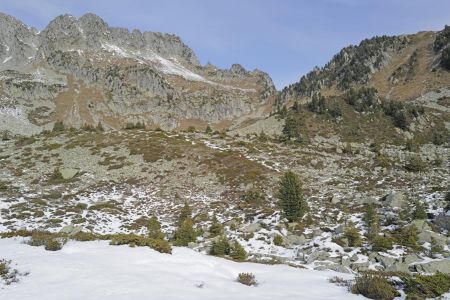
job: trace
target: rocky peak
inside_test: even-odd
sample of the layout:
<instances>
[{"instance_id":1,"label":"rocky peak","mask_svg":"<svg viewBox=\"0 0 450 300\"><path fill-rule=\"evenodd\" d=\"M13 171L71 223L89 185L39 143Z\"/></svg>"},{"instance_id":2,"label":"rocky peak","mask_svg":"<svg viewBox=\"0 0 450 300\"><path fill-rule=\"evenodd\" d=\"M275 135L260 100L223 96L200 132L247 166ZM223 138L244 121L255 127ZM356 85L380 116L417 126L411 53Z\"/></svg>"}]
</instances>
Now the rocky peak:
<instances>
[{"instance_id":1,"label":"rocky peak","mask_svg":"<svg viewBox=\"0 0 450 300\"><path fill-rule=\"evenodd\" d=\"M247 71L242 65L238 64L233 64L230 69L231 72L238 75L244 75L249 72L247 72Z\"/></svg>"},{"instance_id":2,"label":"rocky peak","mask_svg":"<svg viewBox=\"0 0 450 300\"><path fill-rule=\"evenodd\" d=\"M34 57L36 50L36 45L37 41L36 34L36 30L27 26L13 17L2 13L0 13L0 70L11 69L20 69L27 63L29 59Z\"/></svg>"}]
</instances>

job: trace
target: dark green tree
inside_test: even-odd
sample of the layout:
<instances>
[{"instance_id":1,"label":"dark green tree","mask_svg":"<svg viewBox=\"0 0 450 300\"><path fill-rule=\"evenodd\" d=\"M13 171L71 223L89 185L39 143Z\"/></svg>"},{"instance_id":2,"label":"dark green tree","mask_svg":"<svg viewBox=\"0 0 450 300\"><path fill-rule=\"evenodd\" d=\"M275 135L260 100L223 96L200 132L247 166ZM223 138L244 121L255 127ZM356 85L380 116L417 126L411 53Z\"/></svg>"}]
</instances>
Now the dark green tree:
<instances>
[{"instance_id":1,"label":"dark green tree","mask_svg":"<svg viewBox=\"0 0 450 300\"><path fill-rule=\"evenodd\" d=\"M215 214L214 214L211 226L210 225L209 231L212 237L216 236L222 234L223 230L223 226L222 225L218 220Z\"/></svg>"},{"instance_id":2,"label":"dark green tree","mask_svg":"<svg viewBox=\"0 0 450 300\"><path fill-rule=\"evenodd\" d=\"M187 202L185 202L183 207L180 212L177 222L177 225L180 226L185 220L193 218L192 217L192 210Z\"/></svg>"},{"instance_id":3,"label":"dark green tree","mask_svg":"<svg viewBox=\"0 0 450 300\"><path fill-rule=\"evenodd\" d=\"M284 126L282 130L282 133L285 139L288 140L294 139L300 142L302 141L301 130L302 125L301 122L297 116L290 115L286 118Z\"/></svg>"},{"instance_id":4,"label":"dark green tree","mask_svg":"<svg viewBox=\"0 0 450 300\"><path fill-rule=\"evenodd\" d=\"M424 203L421 202L416 200L415 202L414 200L414 209L412 215L413 219L418 220L423 219L427 219L427 215L426 210Z\"/></svg>"},{"instance_id":5,"label":"dark green tree","mask_svg":"<svg viewBox=\"0 0 450 300\"><path fill-rule=\"evenodd\" d=\"M300 220L304 215L308 208L307 204L303 197L302 185L300 179L296 174L291 171L287 171L280 180L279 185L277 196L280 201L280 205L283 211L285 217L291 222Z\"/></svg>"},{"instance_id":6,"label":"dark green tree","mask_svg":"<svg viewBox=\"0 0 450 300\"><path fill-rule=\"evenodd\" d=\"M370 204L371 205L366 205L365 210L364 220L366 225L368 229L367 234L368 240L372 240L378 236L380 229L380 221L375 206Z\"/></svg>"},{"instance_id":7,"label":"dark green tree","mask_svg":"<svg viewBox=\"0 0 450 300\"><path fill-rule=\"evenodd\" d=\"M155 216L152 216L150 219L147 227L148 231L148 237L154 239L164 239L164 235L161 230L161 226L159 221L158 220Z\"/></svg>"},{"instance_id":8,"label":"dark green tree","mask_svg":"<svg viewBox=\"0 0 450 300\"><path fill-rule=\"evenodd\" d=\"M186 246L191 242L195 242L196 240L196 233L193 227L193 221L189 218L184 220L180 226L176 231L174 235L174 245L179 246Z\"/></svg>"},{"instance_id":9,"label":"dark green tree","mask_svg":"<svg viewBox=\"0 0 450 300\"><path fill-rule=\"evenodd\" d=\"M450 70L450 46L449 46L445 48L442 53L442 57L441 62L442 66L448 70Z\"/></svg>"},{"instance_id":10,"label":"dark green tree","mask_svg":"<svg viewBox=\"0 0 450 300\"><path fill-rule=\"evenodd\" d=\"M232 246L231 248L230 255L235 261L244 261L247 257L247 253L243 247L236 241L235 241Z\"/></svg>"}]
</instances>

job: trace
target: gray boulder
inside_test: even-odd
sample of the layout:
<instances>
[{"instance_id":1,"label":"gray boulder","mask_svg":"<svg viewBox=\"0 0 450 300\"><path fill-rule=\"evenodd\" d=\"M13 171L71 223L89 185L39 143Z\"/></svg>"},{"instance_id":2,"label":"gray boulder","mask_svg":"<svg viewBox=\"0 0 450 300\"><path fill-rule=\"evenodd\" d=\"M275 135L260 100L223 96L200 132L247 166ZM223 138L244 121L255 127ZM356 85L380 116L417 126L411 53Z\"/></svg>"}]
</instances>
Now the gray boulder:
<instances>
[{"instance_id":1,"label":"gray boulder","mask_svg":"<svg viewBox=\"0 0 450 300\"><path fill-rule=\"evenodd\" d=\"M299 235L301 236L289 234L291 235L289 235L283 238L283 242L286 248L292 248L295 246L300 245L304 245L307 241L307 240L304 235Z\"/></svg>"},{"instance_id":2,"label":"gray boulder","mask_svg":"<svg viewBox=\"0 0 450 300\"><path fill-rule=\"evenodd\" d=\"M384 201L382 202L386 205L384 206L388 206L392 208L403 208L407 203L405 195L401 192L395 192L393 191L384 197Z\"/></svg>"},{"instance_id":3,"label":"gray boulder","mask_svg":"<svg viewBox=\"0 0 450 300\"><path fill-rule=\"evenodd\" d=\"M61 176L66 180L71 179L77 175L79 171L77 169L67 168L63 168L61 169L60 170Z\"/></svg>"},{"instance_id":4,"label":"gray boulder","mask_svg":"<svg viewBox=\"0 0 450 300\"><path fill-rule=\"evenodd\" d=\"M254 233L260 230L261 229L261 225L257 223L253 223L255 224L250 224L245 226L241 228L242 232L247 233Z\"/></svg>"},{"instance_id":5,"label":"gray boulder","mask_svg":"<svg viewBox=\"0 0 450 300\"><path fill-rule=\"evenodd\" d=\"M450 232L450 213L445 214L443 213L441 214L440 214L436 217L434 222L435 224L436 225L442 229L449 230Z\"/></svg>"},{"instance_id":6,"label":"gray boulder","mask_svg":"<svg viewBox=\"0 0 450 300\"><path fill-rule=\"evenodd\" d=\"M410 267L411 271L415 271L415 272L432 274L433 273L439 272L447 274L450 274L450 259L442 259L444 260L432 261L426 263L418 264L416 264Z\"/></svg>"},{"instance_id":7,"label":"gray boulder","mask_svg":"<svg viewBox=\"0 0 450 300\"><path fill-rule=\"evenodd\" d=\"M328 252L319 250L314 252L310 255L308 256L307 260L307 264L310 264L316 261L322 261L327 260L330 256L330 254Z\"/></svg>"}]
</instances>

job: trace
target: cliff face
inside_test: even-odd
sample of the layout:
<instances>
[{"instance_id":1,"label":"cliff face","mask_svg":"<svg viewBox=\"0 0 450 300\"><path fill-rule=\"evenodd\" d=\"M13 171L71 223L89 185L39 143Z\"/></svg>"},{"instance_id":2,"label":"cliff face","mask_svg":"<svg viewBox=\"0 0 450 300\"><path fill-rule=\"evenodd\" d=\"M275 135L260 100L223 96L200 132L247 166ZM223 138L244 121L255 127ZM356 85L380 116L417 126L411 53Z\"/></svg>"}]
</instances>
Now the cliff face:
<instances>
[{"instance_id":1,"label":"cliff face","mask_svg":"<svg viewBox=\"0 0 450 300\"><path fill-rule=\"evenodd\" d=\"M10 16L0 13L0 129L19 134L30 134L52 125L56 121L63 121L66 125L77 127L86 124L96 125L99 121L107 128L120 128L129 122L145 122L148 126L161 127L165 129L181 128L191 125L202 127L210 123L219 127L236 125L235 119L243 120L246 115L258 116L262 114L261 107L270 106L277 93L270 77L261 71L248 71L239 65L234 65L228 70L218 69L211 65L201 66L194 52L176 36L168 34L135 31L130 32L126 29L109 27L101 18L93 14L86 14L78 19L69 15L60 16L50 22L46 28L40 32L27 26Z\"/></svg>"}]
</instances>

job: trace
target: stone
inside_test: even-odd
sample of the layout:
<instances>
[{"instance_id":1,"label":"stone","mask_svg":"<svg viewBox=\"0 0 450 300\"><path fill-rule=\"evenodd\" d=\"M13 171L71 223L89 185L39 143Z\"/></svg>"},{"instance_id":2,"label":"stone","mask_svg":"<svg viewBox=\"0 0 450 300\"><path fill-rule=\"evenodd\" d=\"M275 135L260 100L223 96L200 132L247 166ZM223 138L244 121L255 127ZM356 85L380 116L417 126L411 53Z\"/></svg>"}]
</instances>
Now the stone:
<instances>
[{"instance_id":1,"label":"stone","mask_svg":"<svg viewBox=\"0 0 450 300\"><path fill-rule=\"evenodd\" d=\"M381 255L380 255L375 259L385 268L387 268L394 264L396 261L396 259L392 257Z\"/></svg>"},{"instance_id":2,"label":"stone","mask_svg":"<svg viewBox=\"0 0 450 300\"><path fill-rule=\"evenodd\" d=\"M253 223L255 224L251 224L244 226L241 230L242 232L247 233L254 233L260 230L261 229L261 225L257 223Z\"/></svg>"},{"instance_id":3,"label":"stone","mask_svg":"<svg viewBox=\"0 0 450 300\"><path fill-rule=\"evenodd\" d=\"M431 230L431 228L425 220L415 220L411 223L420 231L418 232L425 231Z\"/></svg>"},{"instance_id":4,"label":"stone","mask_svg":"<svg viewBox=\"0 0 450 300\"><path fill-rule=\"evenodd\" d=\"M449 230L450 232L450 212L445 213L447 214L442 213L438 215L435 219L434 224L440 228L442 229Z\"/></svg>"},{"instance_id":5,"label":"stone","mask_svg":"<svg viewBox=\"0 0 450 300\"><path fill-rule=\"evenodd\" d=\"M289 234L289 235L283 238L283 242L286 248L293 248L293 247L298 245L302 245L306 244L307 240L305 236L303 235L297 235Z\"/></svg>"},{"instance_id":6,"label":"stone","mask_svg":"<svg viewBox=\"0 0 450 300\"><path fill-rule=\"evenodd\" d=\"M329 253L325 251L319 250L320 251L316 251L309 255L307 259L307 264L311 264L313 262L318 261L322 261L327 260L330 256L330 254Z\"/></svg>"},{"instance_id":7,"label":"stone","mask_svg":"<svg viewBox=\"0 0 450 300\"><path fill-rule=\"evenodd\" d=\"M330 204L336 204L340 203L340 199L336 196L334 196L332 197L330 202L332 203Z\"/></svg>"},{"instance_id":8,"label":"stone","mask_svg":"<svg viewBox=\"0 0 450 300\"><path fill-rule=\"evenodd\" d=\"M314 230L313 228L312 235L314 237L321 236L323 233L323 231L319 228L315 228Z\"/></svg>"},{"instance_id":9,"label":"stone","mask_svg":"<svg viewBox=\"0 0 450 300\"><path fill-rule=\"evenodd\" d=\"M400 272L404 272L408 273L410 272L408 264L402 262L396 261L395 263L387 267L386 266L386 271Z\"/></svg>"},{"instance_id":10,"label":"stone","mask_svg":"<svg viewBox=\"0 0 450 300\"><path fill-rule=\"evenodd\" d=\"M356 203L361 205L366 204L377 204L380 202L374 197L360 197L362 198L357 198L354 200Z\"/></svg>"},{"instance_id":11,"label":"stone","mask_svg":"<svg viewBox=\"0 0 450 300\"><path fill-rule=\"evenodd\" d=\"M61 174L62 178L66 180L71 179L77 175L79 171L79 170L71 168L63 168L59 170Z\"/></svg>"},{"instance_id":12,"label":"stone","mask_svg":"<svg viewBox=\"0 0 450 300\"><path fill-rule=\"evenodd\" d=\"M450 260L449 258L441 260L433 261L431 261L426 263L418 264L411 266L412 271L414 271L420 273L425 273L430 274L434 273L439 272L447 274L450 274Z\"/></svg>"},{"instance_id":13,"label":"stone","mask_svg":"<svg viewBox=\"0 0 450 300\"><path fill-rule=\"evenodd\" d=\"M68 225L61 228L62 229L58 232L66 234L70 236L75 235L80 232L82 231L82 227L72 225Z\"/></svg>"},{"instance_id":14,"label":"stone","mask_svg":"<svg viewBox=\"0 0 450 300\"><path fill-rule=\"evenodd\" d=\"M368 262L362 262L358 263L352 263L350 267L351 267L351 269L359 272L366 271L368 270L370 263Z\"/></svg>"},{"instance_id":15,"label":"stone","mask_svg":"<svg viewBox=\"0 0 450 300\"><path fill-rule=\"evenodd\" d=\"M344 233L345 228L342 224L340 225L339 225L334 229L334 233L337 235Z\"/></svg>"},{"instance_id":16,"label":"stone","mask_svg":"<svg viewBox=\"0 0 450 300\"><path fill-rule=\"evenodd\" d=\"M188 244L188 248L193 249L197 247L199 245L197 243L193 242L189 242Z\"/></svg>"},{"instance_id":17,"label":"stone","mask_svg":"<svg viewBox=\"0 0 450 300\"><path fill-rule=\"evenodd\" d=\"M391 208L403 208L406 204L406 199L405 195L401 192L395 192L393 191L384 197L384 202L385 206L389 206Z\"/></svg>"},{"instance_id":18,"label":"stone","mask_svg":"<svg viewBox=\"0 0 450 300\"><path fill-rule=\"evenodd\" d=\"M202 238L207 238L211 237L211 233L207 231L205 231L202 236L204 237Z\"/></svg>"},{"instance_id":19,"label":"stone","mask_svg":"<svg viewBox=\"0 0 450 300\"><path fill-rule=\"evenodd\" d=\"M430 243L434 238L434 240L438 245L443 246L447 245L448 239L444 236L440 234L436 233L432 231L423 231L418 234L418 241L422 243L426 242Z\"/></svg>"}]
</instances>

